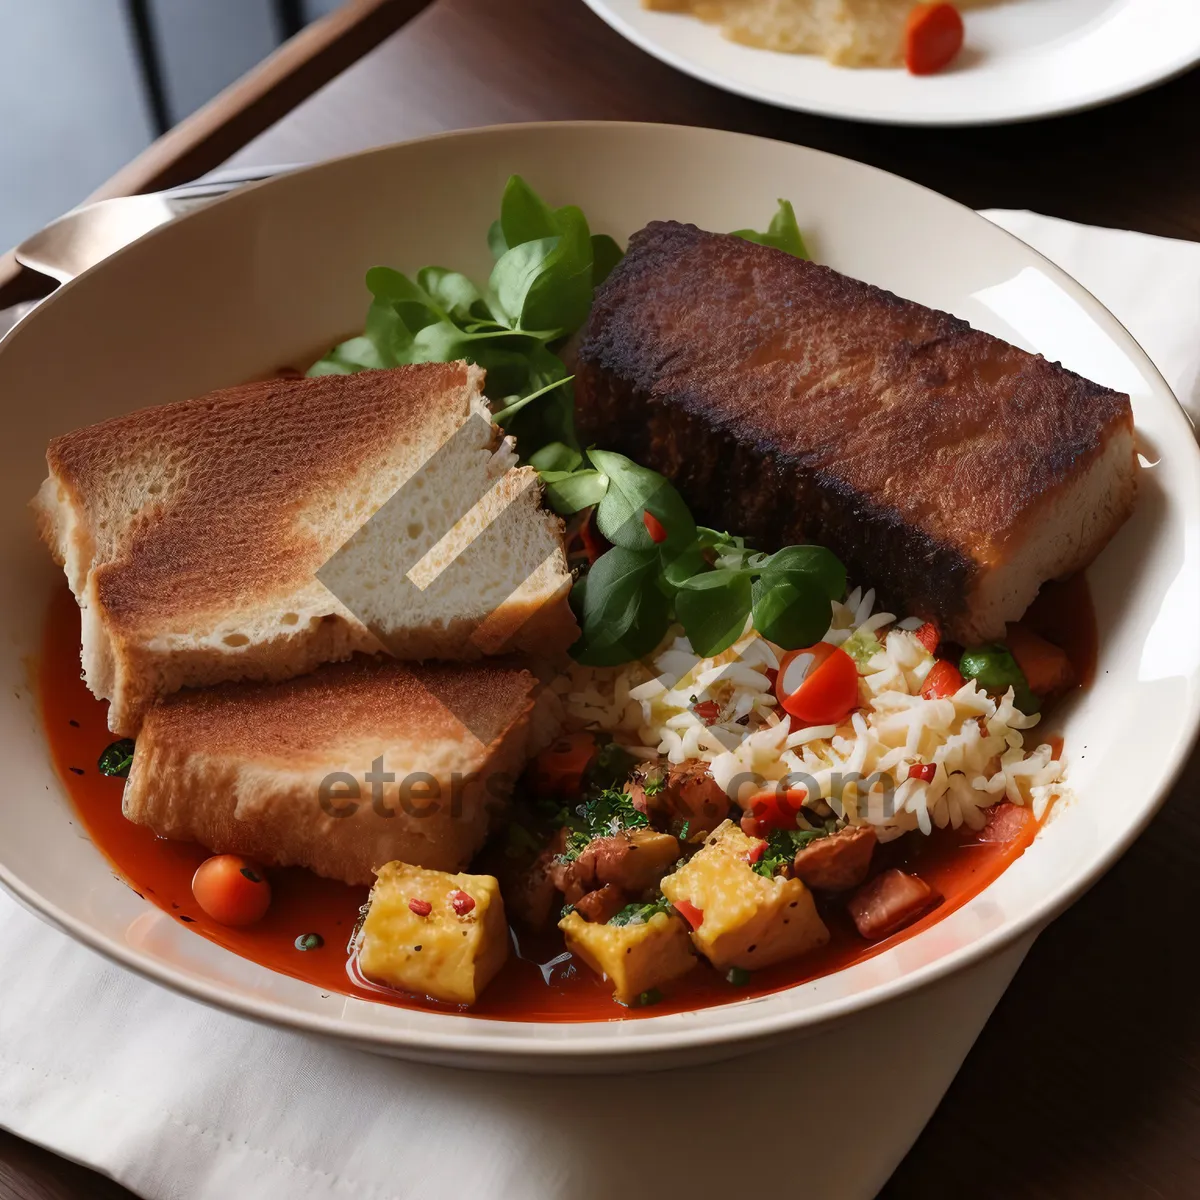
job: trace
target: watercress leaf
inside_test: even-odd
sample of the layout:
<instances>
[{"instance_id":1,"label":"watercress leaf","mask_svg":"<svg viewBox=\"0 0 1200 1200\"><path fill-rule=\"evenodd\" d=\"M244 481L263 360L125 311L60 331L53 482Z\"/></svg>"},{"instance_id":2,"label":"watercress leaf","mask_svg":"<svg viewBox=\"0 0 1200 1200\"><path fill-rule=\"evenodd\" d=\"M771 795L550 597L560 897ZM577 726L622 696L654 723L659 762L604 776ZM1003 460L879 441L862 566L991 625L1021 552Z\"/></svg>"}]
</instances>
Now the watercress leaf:
<instances>
[{"instance_id":1,"label":"watercress leaf","mask_svg":"<svg viewBox=\"0 0 1200 1200\"><path fill-rule=\"evenodd\" d=\"M765 232L759 232L749 229L735 231L733 235L760 245L768 246L782 250L796 257L804 259L809 258L795 215L791 201L780 199L778 209Z\"/></svg>"},{"instance_id":2,"label":"watercress leaf","mask_svg":"<svg viewBox=\"0 0 1200 1200\"><path fill-rule=\"evenodd\" d=\"M525 302L536 282L553 265L550 260L562 240L558 235L532 240L513 246L498 260L490 276L489 287L503 313L516 325L533 328L533 324L524 319Z\"/></svg>"},{"instance_id":3,"label":"watercress leaf","mask_svg":"<svg viewBox=\"0 0 1200 1200\"><path fill-rule=\"evenodd\" d=\"M752 605L751 582L748 576L736 575L722 586L699 590L687 589L679 591L675 598L675 612L695 652L703 657L715 655L731 646L743 632Z\"/></svg>"},{"instance_id":4,"label":"watercress leaf","mask_svg":"<svg viewBox=\"0 0 1200 1200\"><path fill-rule=\"evenodd\" d=\"M823 637L828 629L831 616L831 604L820 585L812 576L799 574L791 578L769 581L765 575L754 582L752 590L753 621L755 629L768 640L787 650L813 645Z\"/></svg>"},{"instance_id":5,"label":"watercress leaf","mask_svg":"<svg viewBox=\"0 0 1200 1200\"><path fill-rule=\"evenodd\" d=\"M570 652L577 660L590 665L616 665L647 655L661 642L669 623L668 598L654 585L658 570L657 554L613 547L598 558L588 573L585 592L578 610L582 635Z\"/></svg>"},{"instance_id":6,"label":"watercress leaf","mask_svg":"<svg viewBox=\"0 0 1200 1200\"><path fill-rule=\"evenodd\" d=\"M713 570L706 570L691 576L680 585L683 590L692 591L706 591L730 586L739 579L751 579L750 573L744 569L724 568L718 568Z\"/></svg>"},{"instance_id":7,"label":"watercress leaf","mask_svg":"<svg viewBox=\"0 0 1200 1200\"><path fill-rule=\"evenodd\" d=\"M497 218L489 228L487 238L489 247L494 259L499 259L509 248L505 238L501 221Z\"/></svg>"},{"instance_id":8,"label":"watercress leaf","mask_svg":"<svg viewBox=\"0 0 1200 1200\"><path fill-rule=\"evenodd\" d=\"M380 366L391 367L412 362L414 336L409 327L393 306L387 302L375 299L369 308L365 323L364 338L374 346Z\"/></svg>"},{"instance_id":9,"label":"watercress leaf","mask_svg":"<svg viewBox=\"0 0 1200 1200\"><path fill-rule=\"evenodd\" d=\"M562 379L553 381L541 388L515 400L505 408L493 413L493 422L503 428L509 420L539 398L569 382L575 376L568 376Z\"/></svg>"},{"instance_id":10,"label":"watercress leaf","mask_svg":"<svg viewBox=\"0 0 1200 1200\"><path fill-rule=\"evenodd\" d=\"M399 316L409 330L414 333L425 326L449 320L448 315L422 287L394 269L385 267L374 267L367 272L366 283L377 304L391 307Z\"/></svg>"},{"instance_id":11,"label":"watercress leaf","mask_svg":"<svg viewBox=\"0 0 1200 1200\"><path fill-rule=\"evenodd\" d=\"M360 336L337 345L324 357L312 365L307 372L309 378L338 374L343 375L369 369L382 369L392 364L383 361L378 351L368 338Z\"/></svg>"},{"instance_id":12,"label":"watercress leaf","mask_svg":"<svg viewBox=\"0 0 1200 1200\"><path fill-rule=\"evenodd\" d=\"M561 471L548 471L540 472L545 501L559 514L567 516L599 503L608 487L608 478L597 471L584 470L575 472Z\"/></svg>"},{"instance_id":13,"label":"watercress leaf","mask_svg":"<svg viewBox=\"0 0 1200 1200\"><path fill-rule=\"evenodd\" d=\"M583 457L579 451L560 442L550 442L529 457L529 464L541 472L574 472L582 465Z\"/></svg>"},{"instance_id":14,"label":"watercress leaf","mask_svg":"<svg viewBox=\"0 0 1200 1200\"><path fill-rule=\"evenodd\" d=\"M464 274L435 266L429 266L420 270L417 275L417 283L439 308L455 322L467 326L476 321L490 321L491 313L475 285Z\"/></svg>"},{"instance_id":15,"label":"watercress leaf","mask_svg":"<svg viewBox=\"0 0 1200 1200\"><path fill-rule=\"evenodd\" d=\"M513 175L509 179L502 197L501 206L500 225L506 247L510 250L526 242L557 236L560 231L553 212L520 175Z\"/></svg>"},{"instance_id":16,"label":"watercress leaf","mask_svg":"<svg viewBox=\"0 0 1200 1200\"><path fill-rule=\"evenodd\" d=\"M792 579L797 574L805 575L814 580L829 600L840 600L846 593L847 582L845 568L833 553L824 547L813 545L796 545L785 547L770 557L763 567L763 582L774 583Z\"/></svg>"},{"instance_id":17,"label":"watercress leaf","mask_svg":"<svg viewBox=\"0 0 1200 1200\"><path fill-rule=\"evenodd\" d=\"M700 543L696 541L676 551L668 549L669 543L664 543L660 552L663 565L663 578L667 585L676 589L683 586L690 578L708 570L708 563Z\"/></svg>"},{"instance_id":18,"label":"watercress leaf","mask_svg":"<svg viewBox=\"0 0 1200 1200\"><path fill-rule=\"evenodd\" d=\"M579 328L587 318L593 298L593 266L591 237L586 219L579 207L569 206L556 210L554 216L561 233L559 242L545 261L543 270L532 282L526 294L520 316L520 326L524 329L557 329L568 335Z\"/></svg>"},{"instance_id":19,"label":"watercress leaf","mask_svg":"<svg viewBox=\"0 0 1200 1200\"><path fill-rule=\"evenodd\" d=\"M624 252L616 241L608 234L595 234L591 236L592 256L592 282L593 288L599 287L607 278L611 271L624 256Z\"/></svg>"},{"instance_id":20,"label":"watercress leaf","mask_svg":"<svg viewBox=\"0 0 1200 1200\"><path fill-rule=\"evenodd\" d=\"M682 548L695 540L696 528L691 514L679 493L663 476L615 452L591 450L588 454L592 464L611 478L611 485L596 512L597 529L614 545L640 550L654 549L656 545L646 528L644 515L648 510L667 532L665 545Z\"/></svg>"}]
</instances>

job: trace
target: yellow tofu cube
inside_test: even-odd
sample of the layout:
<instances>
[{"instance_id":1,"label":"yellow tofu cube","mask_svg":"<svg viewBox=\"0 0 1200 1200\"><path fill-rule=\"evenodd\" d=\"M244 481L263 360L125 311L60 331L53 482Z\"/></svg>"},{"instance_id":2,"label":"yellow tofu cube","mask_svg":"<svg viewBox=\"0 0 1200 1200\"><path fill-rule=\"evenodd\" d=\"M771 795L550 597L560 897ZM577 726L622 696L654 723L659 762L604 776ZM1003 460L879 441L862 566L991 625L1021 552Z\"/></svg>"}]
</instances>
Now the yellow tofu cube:
<instances>
[{"instance_id":1,"label":"yellow tofu cube","mask_svg":"<svg viewBox=\"0 0 1200 1200\"><path fill-rule=\"evenodd\" d=\"M626 1005L634 1003L641 994L681 976L695 967L698 961L692 949L685 923L675 914L659 912L643 923L620 925L589 922L573 910L559 922L568 949L594 971L610 980L614 987L614 999Z\"/></svg>"},{"instance_id":2,"label":"yellow tofu cube","mask_svg":"<svg viewBox=\"0 0 1200 1200\"><path fill-rule=\"evenodd\" d=\"M394 861L379 869L359 941L359 966L364 976L381 984L455 1004L472 1005L505 962L509 950L508 929L498 882L489 875L451 874Z\"/></svg>"},{"instance_id":3,"label":"yellow tofu cube","mask_svg":"<svg viewBox=\"0 0 1200 1200\"><path fill-rule=\"evenodd\" d=\"M817 912L811 892L800 879L766 878L753 870L749 859L758 841L727 820L707 838L702 848L685 864L661 881L662 892L672 904L683 907L690 920L699 922L691 935L695 947L721 971L735 966L752 971L807 952L828 942L830 934Z\"/></svg>"}]
</instances>

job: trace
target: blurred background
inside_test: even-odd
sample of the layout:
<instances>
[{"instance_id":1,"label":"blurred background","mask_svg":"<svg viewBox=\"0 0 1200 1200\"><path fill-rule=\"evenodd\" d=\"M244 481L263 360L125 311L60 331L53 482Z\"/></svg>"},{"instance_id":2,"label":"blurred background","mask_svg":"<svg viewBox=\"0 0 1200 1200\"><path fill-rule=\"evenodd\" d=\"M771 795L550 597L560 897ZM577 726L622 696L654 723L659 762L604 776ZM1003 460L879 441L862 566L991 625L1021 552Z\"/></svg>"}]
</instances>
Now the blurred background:
<instances>
[{"instance_id":1,"label":"blurred background","mask_svg":"<svg viewBox=\"0 0 1200 1200\"><path fill-rule=\"evenodd\" d=\"M337 8L342 0L0 0L0 31L6 51L0 87L0 251L8 248L81 200L165 130L197 109L309 22Z\"/></svg>"}]
</instances>

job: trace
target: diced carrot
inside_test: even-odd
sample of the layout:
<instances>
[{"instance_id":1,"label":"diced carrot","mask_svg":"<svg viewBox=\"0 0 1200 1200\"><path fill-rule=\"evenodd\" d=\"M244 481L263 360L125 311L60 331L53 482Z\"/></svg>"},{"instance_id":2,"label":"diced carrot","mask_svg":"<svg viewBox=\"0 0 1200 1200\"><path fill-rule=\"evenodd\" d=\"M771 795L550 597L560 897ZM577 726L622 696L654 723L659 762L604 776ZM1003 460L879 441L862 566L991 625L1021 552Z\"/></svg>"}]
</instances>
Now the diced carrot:
<instances>
[{"instance_id":1,"label":"diced carrot","mask_svg":"<svg viewBox=\"0 0 1200 1200\"><path fill-rule=\"evenodd\" d=\"M909 13L905 27L904 48L905 65L911 74L918 75L933 74L943 69L957 56L964 42L964 27L961 15L953 5L948 3L922 3L915 6Z\"/></svg>"},{"instance_id":2,"label":"diced carrot","mask_svg":"<svg viewBox=\"0 0 1200 1200\"><path fill-rule=\"evenodd\" d=\"M1073 687L1076 681L1074 669L1066 653L1022 624L1018 623L1008 626L1005 640L1032 691L1039 697L1059 695Z\"/></svg>"}]
</instances>

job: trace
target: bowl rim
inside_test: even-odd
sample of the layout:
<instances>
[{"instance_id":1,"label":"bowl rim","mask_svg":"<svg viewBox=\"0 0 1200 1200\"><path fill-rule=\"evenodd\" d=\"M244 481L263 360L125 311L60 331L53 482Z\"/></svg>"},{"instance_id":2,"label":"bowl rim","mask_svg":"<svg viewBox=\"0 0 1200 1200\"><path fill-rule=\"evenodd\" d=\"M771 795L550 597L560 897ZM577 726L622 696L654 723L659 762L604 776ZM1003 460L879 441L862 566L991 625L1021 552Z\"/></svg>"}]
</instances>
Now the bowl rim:
<instances>
[{"instance_id":1,"label":"bowl rim","mask_svg":"<svg viewBox=\"0 0 1200 1200\"><path fill-rule=\"evenodd\" d=\"M881 983L801 1009L756 1016L748 1006L743 1021L716 1029L702 1019L680 1024L680 1018L700 1018L709 1008L624 1020L573 1022L503 1021L436 1013L436 1028L369 1026L321 1013L299 1011L278 1000L264 1000L191 975L103 933L71 915L27 885L0 858L0 883L24 906L76 940L128 970L180 994L242 1017L352 1045L390 1052L468 1060L474 1057L526 1061L546 1067L568 1060L675 1053L719 1044L742 1049L787 1034L797 1035L914 992L983 961L1042 928L1089 890L1130 847L1162 806L1200 738L1200 689L1192 689L1171 752L1163 760L1151 796L1144 804L1145 821L1114 836L1085 870L1042 897L1021 917L1008 920L969 943ZM966 212L1034 256L1073 298L1088 301L1088 319L1122 333L1148 379L1175 402L1169 418L1179 423L1194 479L1200 480L1200 450L1188 415L1144 349L1114 315L1074 278L1022 240L965 205L913 181L839 155L757 135L678 124L586 120L502 124L439 132L321 161L239 189L144 235L110 257L114 259L181 222L199 220L212 208L246 203L247 194L297 185L293 181L359 159L388 156L422 143L568 130L599 130L674 136L713 135L803 151L893 180ZM81 276L64 285L0 339L0 354L21 329L76 285ZM725 1012L807 986L803 983L763 996L716 1006L710 1011ZM615 1023L638 1032L622 1042L591 1031L612 1028ZM560 1039L536 1036L547 1028L572 1031ZM494 1031L500 1026L525 1033L506 1037ZM85 275L104 270L107 259Z\"/></svg>"}]
</instances>

